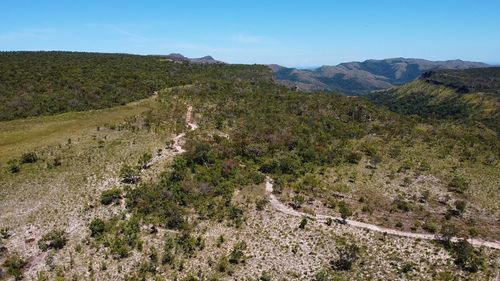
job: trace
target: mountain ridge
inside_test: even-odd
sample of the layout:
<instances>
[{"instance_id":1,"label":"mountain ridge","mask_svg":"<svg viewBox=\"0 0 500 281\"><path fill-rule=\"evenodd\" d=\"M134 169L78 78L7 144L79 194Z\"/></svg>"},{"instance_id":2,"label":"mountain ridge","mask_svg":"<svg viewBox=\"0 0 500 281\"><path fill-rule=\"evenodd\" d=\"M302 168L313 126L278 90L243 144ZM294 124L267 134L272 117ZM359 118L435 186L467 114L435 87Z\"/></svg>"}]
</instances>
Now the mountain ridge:
<instances>
[{"instance_id":1,"label":"mountain ridge","mask_svg":"<svg viewBox=\"0 0 500 281\"><path fill-rule=\"evenodd\" d=\"M208 55L198 58L189 58L179 53L170 53L169 55L163 56L166 59L176 62L188 62L198 64L224 64L224 62L217 60L215 60L212 56Z\"/></svg>"},{"instance_id":2,"label":"mountain ridge","mask_svg":"<svg viewBox=\"0 0 500 281\"><path fill-rule=\"evenodd\" d=\"M489 67L486 63L465 61L459 59L442 61L433 61L415 58L389 58L380 60L371 59L360 62L356 61L341 63L334 66L324 65L314 69L304 69L290 68L274 64L269 66L273 71L278 82L286 86L309 92L320 91L335 91L353 95L361 95L376 90L385 89L410 82L416 79L425 71L443 69L464 69L482 67Z\"/></svg>"}]
</instances>

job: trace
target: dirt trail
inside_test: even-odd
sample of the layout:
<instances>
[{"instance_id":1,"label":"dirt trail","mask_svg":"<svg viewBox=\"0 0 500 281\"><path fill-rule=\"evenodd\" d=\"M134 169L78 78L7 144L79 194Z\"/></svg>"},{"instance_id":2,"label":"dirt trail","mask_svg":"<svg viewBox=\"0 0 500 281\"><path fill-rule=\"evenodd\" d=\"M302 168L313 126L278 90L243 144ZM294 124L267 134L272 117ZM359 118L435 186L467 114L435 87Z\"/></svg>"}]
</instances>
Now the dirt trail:
<instances>
[{"instance_id":1,"label":"dirt trail","mask_svg":"<svg viewBox=\"0 0 500 281\"><path fill-rule=\"evenodd\" d=\"M318 214L314 215L309 214L295 210L281 202L277 198L273 193L273 180L267 176L265 186L266 192L269 193L271 206L280 212L288 215L298 217L306 217L321 222L325 222L329 219L336 221L344 221L339 217ZM430 234L407 232L383 227L371 224L353 220L349 220L345 220L345 224L355 227L386 234L402 237L429 240L437 240L441 238L438 235ZM500 242L494 241L486 241L479 239L470 239L469 242L475 246L482 246L496 249L500 249ZM458 236L450 239L455 242L459 240Z\"/></svg>"}]
</instances>

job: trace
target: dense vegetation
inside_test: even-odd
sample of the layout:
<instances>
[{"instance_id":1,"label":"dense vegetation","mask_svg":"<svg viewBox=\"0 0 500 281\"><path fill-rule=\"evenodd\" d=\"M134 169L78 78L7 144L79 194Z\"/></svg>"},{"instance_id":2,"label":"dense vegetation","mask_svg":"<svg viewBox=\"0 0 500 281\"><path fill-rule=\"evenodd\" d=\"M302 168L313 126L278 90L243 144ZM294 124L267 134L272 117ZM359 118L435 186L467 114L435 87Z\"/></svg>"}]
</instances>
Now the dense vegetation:
<instances>
[{"instance_id":1,"label":"dense vegetation","mask_svg":"<svg viewBox=\"0 0 500 281\"><path fill-rule=\"evenodd\" d=\"M236 65L204 65L185 63L176 63L163 60L159 57L117 54L82 53L64 52L0 52L0 120L8 120L38 115L103 108L121 104L147 97L157 90L172 86L185 85L217 78L231 79L237 76L245 76L240 71L244 67ZM263 67L245 68L246 72L256 77L261 73L270 77L269 71Z\"/></svg>"},{"instance_id":2,"label":"dense vegetation","mask_svg":"<svg viewBox=\"0 0 500 281\"><path fill-rule=\"evenodd\" d=\"M181 98L185 103L193 105L197 113L204 117L199 121L205 133L191 134L189 142L185 146L187 152L177 157L170 171L164 174L159 183L141 185L127 194L128 209L154 223L169 228L186 228L187 217L193 209L200 219L226 220L237 226L244 220L244 209L231 199L235 190L262 183L265 175L271 175L275 181L275 190L292 190L295 196L290 203L299 208L307 197L332 199L319 178L326 169L332 167L355 166L362 161L367 161L372 169L376 169L377 165L400 158L405 146L409 148L419 142L429 150L437 150L441 154L450 154L454 146L462 155L466 150L469 156L464 156L462 161L485 162L499 157L498 139L474 129L464 133L461 128L439 123L429 131L422 131L419 123L412 119L379 108L364 100L329 94L312 94L296 93L263 81L252 83L242 80L233 82L217 81L199 85L195 88L180 88L161 92L160 96L164 103ZM419 158L401 159L397 171L403 173L408 170L415 170L419 173L429 170L429 164L422 151ZM407 213L413 208L409 200L396 198L393 203L395 211ZM466 193L466 183L460 178L452 178L450 184L450 192L457 190ZM337 206L343 218L353 215L348 203L341 201L330 205ZM381 140L375 143L366 141L375 136ZM152 119L162 117L152 115Z\"/></svg>"},{"instance_id":3,"label":"dense vegetation","mask_svg":"<svg viewBox=\"0 0 500 281\"><path fill-rule=\"evenodd\" d=\"M66 55L124 58L162 65L172 72L168 81L158 76L158 87L164 87L155 99L147 99L156 105L126 120L96 128L93 144L98 147L89 155L88 163L106 146L126 142L122 149L129 151L130 143L139 143L140 149L137 153L126 155L111 176L122 178L119 186L109 187L94 198L88 209L104 211L92 216L86 221L89 238L74 248L76 253L90 245L92 255L104 255L106 261L98 266L105 272L110 258L117 259L120 275L122 264L141 258L131 272L124 271L124 280L149 280L159 272L185 272L184 263L189 259L205 261L199 255L207 247L214 247L214 237L206 234L207 226L213 225L239 233L265 211L268 197L263 191L262 184L268 175L274 180L274 189L282 201L305 212L314 200L325 212L410 231L425 231L442 235L458 269L471 272L480 271L486 264L481 253L465 242L451 243L451 236L495 237L498 231L491 219L497 212L497 187L489 188L476 179L482 175L498 180L499 139L494 132L456 120L460 116L469 116L470 103L452 110L444 102L423 117L436 119L429 121L389 111L364 99L322 93L312 94L300 93L275 85L267 68L259 66L209 65L203 66L165 62L153 57L62 53ZM184 118L187 105L193 105L193 117L200 128L185 135L184 152L177 155L168 166L148 166L159 145L147 146L138 139L114 139L98 136L111 136L120 131L135 133L146 131L162 136L162 149L174 149L168 133L187 132ZM243 241L227 240L221 233L215 247L225 249L209 259L208 263L217 276L229 275L248 258L259 255ZM325 280L327 273L343 274L359 267L366 261L364 245L354 238L343 246L335 241L336 255L330 255L327 271L318 273L316 280ZM8 163L8 177L19 178L33 172L34 165L41 169L65 168L69 158L63 158L62 166L57 154L48 156L38 150L25 150ZM56 228L43 234L36 243L41 251L47 251L50 255L74 250L70 234ZM435 96L452 98L458 104L460 100L454 90L420 81L406 87L420 86L438 90ZM25 261L14 255L3 265L11 275L22 274ZM316 224L305 217L293 221L295 231L308 231ZM431 190L424 190L419 183L411 185L412 181L439 176ZM494 202L493 208L487 209L474 197L477 190ZM411 100L407 105L409 110L428 110L427 106ZM82 145L69 139L65 145L59 145L58 151ZM413 265L407 262L401 271L413 271ZM186 280L204 280L186 272ZM259 280L271 280L269 273L263 272ZM480 234L477 225L492 231ZM244 194L256 193L255 197L244 198ZM467 173L471 167L477 168L477 173ZM471 212L487 214L482 216L470 216ZM163 169L163 173L157 177L157 169ZM147 177L148 172L155 174L154 178ZM330 220L325 223L330 227L334 222ZM436 202L445 197L446 203ZM55 53L41 53L50 57Z\"/></svg>"},{"instance_id":4,"label":"dense vegetation","mask_svg":"<svg viewBox=\"0 0 500 281\"><path fill-rule=\"evenodd\" d=\"M430 71L422 74L421 80L438 85L443 85L454 89L461 93L476 92L486 92L500 94L500 67L490 67L488 68L476 68L461 70L450 70Z\"/></svg>"},{"instance_id":5,"label":"dense vegetation","mask_svg":"<svg viewBox=\"0 0 500 281\"><path fill-rule=\"evenodd\" d=\"M369 94L366 98L377 104L382 105L394 111L407 115L415 114L426 119L447 119L467 123L479 122L500 133L500 97L499 92L500 68L479 68L481 69L457 70L444 70L425 73L420 80L394 89Z\"/></svg>"},{"instance_id":6,"label":"dense vegetation","mask_svg":"<svg viewBox=\"0 0 500 281\"><path fill-rule=\"evenodd\" d=\"M291 92L262 81L256 84L246 82L215 82L202 85L195 89L186 89L161 93L162 98L172 101L176 97L186 97L204 116L201 124L217 131L222 130L232 132L229 139L219 136L211 139L204 135L196 135L186 146L187 152L176 158L170 172L164 174L158 184L145 184L127 194L129 208L151 220L169 228L178 228L183 226L186 207L194 208L202 219L230 220L237 226L242 223L243 211L231 201L234 192L237 188L263 183L265 174L273 174L278 183L291 182L316 171L318 167L355 160L349 140L360 138L372 132L403 131L409 129L399 126L377 126L378 121L385 123L388 118L400 119L395 115L379 110L364 101L353 102L348 98L323 94L300 94ZM302 180L304 187L308 184L307 180Z\"/></svg>"}]
</instances>

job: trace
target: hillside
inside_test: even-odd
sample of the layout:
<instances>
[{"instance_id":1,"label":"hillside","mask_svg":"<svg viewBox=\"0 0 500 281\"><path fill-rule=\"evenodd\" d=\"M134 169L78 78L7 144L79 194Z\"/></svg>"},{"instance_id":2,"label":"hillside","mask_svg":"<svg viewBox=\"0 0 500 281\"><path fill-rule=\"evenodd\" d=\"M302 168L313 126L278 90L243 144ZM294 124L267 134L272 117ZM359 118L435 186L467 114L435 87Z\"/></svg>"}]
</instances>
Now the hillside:
<instances>
[{"instance_id":1,"label":"hillside","mask_svg":"<svg viewBox=\"0 0 500 281\"><path fill-rule=\"evenodd\" d=\"M376 280L494 280L499 268L498 218L500 213L498 192L500 148L498 135L481 127L445 119L431 122L393 112L363 99L330 94L296 92L275 84L268 68L264 66L176 64L171 80L183 84L156 90L157 94L135 102L106 109L61 114L0 122L0 280L23 276L27 280ZM62 80L62 73L49 79Z\"/></svg>"},{"instance_id":2,"label":"hillside","mask_svg":"<svg viewBox=\"0 0 500 281\"><path fill-rule=\"evenodd\" d=\"M354 95L364 94L374 90L386 89L396 85L400 85L413 81L425 71L441 69L464 69L478 67L486 67L485 63L470 62L458 60L442 61L431 61L420 59L392 58L394 59L374 60L367 60L363 62L356 62L342 63L336 66L323 66L319 68L311 70L302 70L291 68L287 68L276 65L270 65L278 81L287 86L294 87L304 91L332 91Z\"/></svg>"},{"instance_id":3,"label":"hillside","mask_svg":"<svg viewBox=\"0 0 500 281\"><path fill-rule=\"evenodd\" d=\"M461 70L444 70L425 72L419 80L397 88L372 93L366 96L371 101L377 104L382 105L394 111L407 115L418 115L424 118L435 118L448 119L463 122L480 122L499 133L500 129L500 68L496 67Z\"/></svg>"},{"instance_id":4,"label":"hillside","mask_svg":"<svg viewBox=\"0 0 500 281\"><path fill-rule=\"evenodd\" d=\"M238 68L239 66L223 66L218 64L211 67L205 67L200 64L179 64L167 61L158 56L144 56L119 54L82 53L74 52L0 52L0 120L9 120L33 116L103 108L123 104L150 96L156 91L162 88L193 83L199 80L205 80L227 75L232 72L224 70ZM204 57L203 62L208 59Z\"/></svg>"}]
</instances>

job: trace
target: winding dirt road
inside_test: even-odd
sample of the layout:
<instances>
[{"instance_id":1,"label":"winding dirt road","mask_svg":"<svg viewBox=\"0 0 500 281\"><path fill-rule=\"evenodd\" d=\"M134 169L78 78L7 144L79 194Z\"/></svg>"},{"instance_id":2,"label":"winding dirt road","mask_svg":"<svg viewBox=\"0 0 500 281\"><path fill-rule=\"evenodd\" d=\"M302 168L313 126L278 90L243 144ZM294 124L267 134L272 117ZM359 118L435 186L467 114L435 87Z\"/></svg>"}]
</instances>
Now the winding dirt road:
<instances>
[{"instance_id":1,"label":"winding dirt road","mask_svg":"<svg viewBox=\"0 0 500 281\"><path fill-rule=\"evenodd\" d=\"M273 193L273 180L268 176L265 183L266 187L265 186L266 192L269 194L271 206L278 211L291 216L300 217L304 217L321 222L325 222L329 219L336 221L344 221L339 217L317 214L313 215L297 211L281 202L277 198ZM351 226L385 234L402 237L427 240L438 240L441 238L437 235L431 234L407 232L383 227L371 224L353 220L349 220L345 220L345 224ZM495 249L500 249L500 242L494 241L486 241L479 239L469 239L470 243L475 246L482 246ZM451 240L455 242L461 239L457 237L452 237Z\"/></svg>"},{"instance_id":2,"label":"winding dirt road","mask_svg":"<svg viewBox=\"0 0 500 281\"><path fill-rule=\"evenodd\" d=\"M297 211L281 202L277 198L273 193L273 180L269 177L266 178L265 186L266 192L269 194L271 206L278 211L291 216L298 217L306 217L321 222L325 222L329 219L336 221L343 221L340 217L329 216L320 214L312 215ZM395 236L417 239L430 240L438 240L441 238L438 235L421 233L407 232L383 227L363 222L346 219L345 224L350 226ZM500 250L500 242L494 241L487 241L479 239L469 239L470 243L474 246L482 246ZM198 128L197 124L193 121L192 114L193 107L189 105L186 115L186 122L188 125L190 131L196 130ZM182 147L182 141L186 133L181 133L174 138L174 144L173 146L177 153L181 153L185 151ZM461 239L457 237L452 237L451 240L455 242Z\"/></svg>"}]
</instances>

